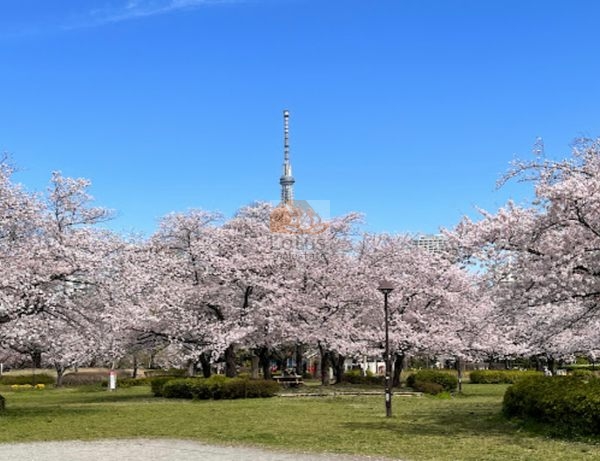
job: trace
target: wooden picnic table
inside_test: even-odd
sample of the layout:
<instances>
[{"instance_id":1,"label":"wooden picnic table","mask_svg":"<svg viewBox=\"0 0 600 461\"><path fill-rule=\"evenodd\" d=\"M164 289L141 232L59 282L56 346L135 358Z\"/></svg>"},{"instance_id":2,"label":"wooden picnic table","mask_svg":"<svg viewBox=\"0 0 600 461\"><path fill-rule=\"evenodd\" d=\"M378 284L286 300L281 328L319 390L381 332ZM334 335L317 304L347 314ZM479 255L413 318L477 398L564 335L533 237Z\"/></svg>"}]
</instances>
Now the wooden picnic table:
<instances>
[{"instance_id":1,"label":"wooden picnic table","mask_svg":"<svg viewBox=\"0 0 600 461\"><path fill-rule=\"evenodd\" d=\"M273 376L273 379L283 386L286 387L297 387L303 385L303 380L301 375L280 375L278 376Z\"/></svg>"}]
</instances>

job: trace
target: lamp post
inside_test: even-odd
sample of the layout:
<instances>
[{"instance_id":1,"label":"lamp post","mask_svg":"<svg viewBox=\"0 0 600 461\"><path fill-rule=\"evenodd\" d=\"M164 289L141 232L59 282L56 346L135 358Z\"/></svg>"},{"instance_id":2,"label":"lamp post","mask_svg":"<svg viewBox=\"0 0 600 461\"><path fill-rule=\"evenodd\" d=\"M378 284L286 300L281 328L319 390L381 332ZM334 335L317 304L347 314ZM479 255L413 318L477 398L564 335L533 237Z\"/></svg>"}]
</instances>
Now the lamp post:
<instances>
[{"instance_id":1,"label":"lamp post","mask_svg":"<svg viewBox=\"0 0 600 461\"><path fill-rule=\"evenodd\" d=\"M392 404L391 400L392 396L391 389L391 361L389 343L389 324L388 301L388 296L393 290L394 288L390 281L382 280L379 285L378 290L384 294L385 339L385 399L386 417L391 417L392 411Z\"/></svg>"}]
</instances>

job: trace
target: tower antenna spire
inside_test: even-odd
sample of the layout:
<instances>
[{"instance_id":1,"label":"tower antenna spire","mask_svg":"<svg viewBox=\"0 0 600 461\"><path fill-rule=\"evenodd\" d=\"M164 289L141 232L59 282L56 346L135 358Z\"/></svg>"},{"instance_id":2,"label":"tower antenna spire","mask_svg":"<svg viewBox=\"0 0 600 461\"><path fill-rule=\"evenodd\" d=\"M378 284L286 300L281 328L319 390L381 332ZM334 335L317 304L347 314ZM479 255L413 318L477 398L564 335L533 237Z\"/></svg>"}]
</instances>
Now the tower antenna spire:
<instances>
[{"instance_id":1,"label":"tower antenna spire","mask_svg":"<svg viewBox=\"0 0 600 461\"><path fill-rule=\"evenodd\" d=\"M288 110L284 110L283 114L284 118L284 162L289 165L289 112Z\"/></svg>"},{"instance_id":2,"label":"tower antenna spire","mask_svg":"<svg viewBox=\"0 0 600 461\"><path fill-rule=\"evenodd\" d=\"M288 110L283 110L284 124L284 154L283 173L280 178L281 192L281 203L284 205L291 205L293 202L293 185L295 181L292 175L292 170L290 160L289 131L289 116L290 114Z\"/></svg>"}]
</instances>

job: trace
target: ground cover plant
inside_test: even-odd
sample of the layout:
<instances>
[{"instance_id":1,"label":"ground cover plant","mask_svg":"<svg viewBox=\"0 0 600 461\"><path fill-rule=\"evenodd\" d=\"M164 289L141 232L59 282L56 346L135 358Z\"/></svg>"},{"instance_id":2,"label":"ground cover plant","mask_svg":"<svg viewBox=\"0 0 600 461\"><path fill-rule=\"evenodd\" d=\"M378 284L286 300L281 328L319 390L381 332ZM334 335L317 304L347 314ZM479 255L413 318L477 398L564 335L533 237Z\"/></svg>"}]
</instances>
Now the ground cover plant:
<instances>
[{"instance_id":1,"label":"ground cover plant","mask_svg":"<svg viewBox=\"0 0 600 461\"><path fill-rule=\"evenodd\" d=\"M449 399L441 399L432 396L414 397L395 397L393 404L393 418L385 418L383 396L281 397L270 399L210 400L198 401L154 398L148 386L138 386L110 392L99 387L48 389L42 392L29 391L17 392L1 389L7 398L7 410L0 418L0 442L16 442L20 441L146 437L157 438L182 438L213 443L257 445L280 450L346 453L384 457L408 461L445 460L486 461L503 460L598 460L600 445L566 440L552 440L540 435L524 431L501 415L502 398L506 385L466 385L462 396Z\"/></svg>"}]
</instances>

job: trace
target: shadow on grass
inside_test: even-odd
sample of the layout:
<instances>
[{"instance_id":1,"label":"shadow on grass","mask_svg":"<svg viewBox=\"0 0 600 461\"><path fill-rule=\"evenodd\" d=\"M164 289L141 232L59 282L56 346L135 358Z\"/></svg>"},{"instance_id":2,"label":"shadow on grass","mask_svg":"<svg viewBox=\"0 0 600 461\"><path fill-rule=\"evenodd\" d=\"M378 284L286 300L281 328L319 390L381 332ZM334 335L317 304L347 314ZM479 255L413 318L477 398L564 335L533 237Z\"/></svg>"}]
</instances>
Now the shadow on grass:
<instances>
[{"instance_id":1,"label":"shadow on grass","mask_svg":"<svg viewBox=\"0 0 600 461\"><path fill-rule=\"evenodd\" d=\"M42 407L17 407L13 408L9 407L4 411L0 417L0 421L5 421L20 419L40 418L41 417L50 419L54 417L76 416L77 417L88 414L93 414L107 410L100 407L89 407L47 406Z\"/></svg>"},{"instance_id":2,"label":"shadow on grass","mask_svg":"<svg viewBox=\"0 0 600 461\"><path fill-rule=\"evenodd\" d=\"M499 411L495 411L495 407L484 411L463 410L458 408L453 408L451 412L443 413L425 412L407 415L395 415L393 419L373 422L351 422L343 423L343 427L351 430L372 431L386 431L397 435L434 436L460 436L464 435L475 436L510 436L515 434L515 426L503 417Z\"/></svg>"}]
</instances>

